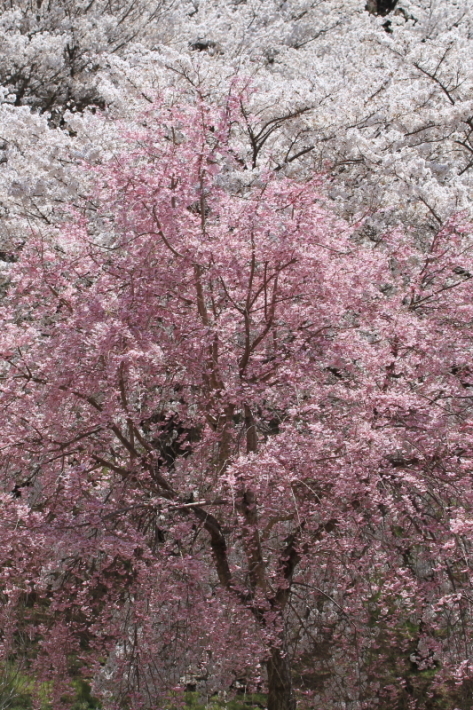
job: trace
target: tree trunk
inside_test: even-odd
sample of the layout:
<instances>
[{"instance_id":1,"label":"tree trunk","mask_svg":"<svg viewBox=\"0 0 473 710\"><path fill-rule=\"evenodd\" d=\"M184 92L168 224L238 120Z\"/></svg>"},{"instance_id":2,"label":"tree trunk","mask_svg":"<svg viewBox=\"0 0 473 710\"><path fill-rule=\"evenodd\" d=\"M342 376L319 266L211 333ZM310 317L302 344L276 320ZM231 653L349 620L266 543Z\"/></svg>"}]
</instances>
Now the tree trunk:
<instances>
[{"instance_id":1,"label":"tree trunk","mask_svg":"<svg viewBox=\"0 0 473 710\"><path fill-rule=\"evenodd\" d=\"M293 692L291 672L288 656L284 652L284 648L272 648L269 660L267 661L268 683L268 710L296 710L296 700Z\"/></svg>"}]
</instances>

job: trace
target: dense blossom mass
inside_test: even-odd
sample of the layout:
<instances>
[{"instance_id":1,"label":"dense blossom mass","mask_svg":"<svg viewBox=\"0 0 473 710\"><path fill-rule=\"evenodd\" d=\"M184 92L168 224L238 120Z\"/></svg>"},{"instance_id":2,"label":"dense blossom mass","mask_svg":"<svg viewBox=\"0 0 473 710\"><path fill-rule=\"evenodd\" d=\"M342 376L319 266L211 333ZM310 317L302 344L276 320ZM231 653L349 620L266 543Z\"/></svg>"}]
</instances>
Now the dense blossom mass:
<instances>
[{"instance_id":1,"label":"dense blossom mass","mask_svg":"<svg viewBox=\"0 0 473 710\"><path fill-rule=\"evenodd\" d=\"M86 680L104 708L176 708L187 688L207 698L239 691L263 693L268 710L471 709L473 685L471 551L473 489L471 477L473 269L471 203L473 159L472 8L460 0L286 0L174 0L3 0L0 4L0 258L1 262L0 401L2 420L0 471L0 673L0 707L15 707L7 678L21 673L37 706L70 707L75 683Z\"/></svg>"}]
</instances>

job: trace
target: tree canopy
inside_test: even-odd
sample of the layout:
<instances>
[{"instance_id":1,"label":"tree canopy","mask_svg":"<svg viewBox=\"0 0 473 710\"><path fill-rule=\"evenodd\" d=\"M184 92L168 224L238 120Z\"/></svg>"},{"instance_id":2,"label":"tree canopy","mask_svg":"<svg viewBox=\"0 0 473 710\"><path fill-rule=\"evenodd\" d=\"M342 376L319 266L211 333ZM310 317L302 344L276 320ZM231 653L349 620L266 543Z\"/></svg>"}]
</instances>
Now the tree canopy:
<instances>
[{"instance_id":1,"label":"tree canopy","mask_svg":"<svg viewBox=\"0 0 473 710\"><path fill-rule=\"evenodd\" d=\"M472 233L469 194L471 178L471 8L459 2L380 3L367 7L361 2L56 2L3 3L0 26L3 37L0 172L2 290L0 348L1 461L0 638L3 658L32 672L54 707L67 707L70 680L88 679L105 708L168 708L185 687L202 686L206 694L238 687L265 690L269 710L294 710L296 704L325 708L471 709L471 409Z\"/></svg>"}]
</instances>

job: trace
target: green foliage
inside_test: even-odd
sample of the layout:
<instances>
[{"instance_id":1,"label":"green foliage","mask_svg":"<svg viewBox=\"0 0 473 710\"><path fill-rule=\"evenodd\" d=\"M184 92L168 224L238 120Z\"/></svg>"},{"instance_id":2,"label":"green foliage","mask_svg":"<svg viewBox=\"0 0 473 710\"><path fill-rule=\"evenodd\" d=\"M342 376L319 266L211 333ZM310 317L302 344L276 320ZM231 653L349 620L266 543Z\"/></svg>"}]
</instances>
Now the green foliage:
<instances>
[{"instance_id":1,"label":"green foliage","mask_svg":"<svg viewBox=\"0 0 473 710\"><path fill-rule=\"evenodd\" d=\"M33 694L40 698L43 710L49 710L50 687L48 683L42 683L39 688L35 685L35 680L12 663L0 666L0 710L32 710L33 704ZM72 683L74 694L64 699L67 710L100 710L102 704L92 696L90 685L82 679L75 679Z\"/></svg>"},{"instance_id":2,"label":"green foliage","mask_svg":"<svg viewBox=\"0 0 473 710\"><path fill-rule=\"evenodd\" d=\"M81 679L77 679L73 681L73 685L76 692L75 698L71 706L70 710L98 710L102 707L100 701L93 697L90 686L87 682Z\"/></svg>"},{"instance_id":3,"label":"green foliage","mask_svg":"<svg viewBox=\"0 0 473 710\"><path fill-rule=\"evenodd\" d=\"M17 666L11 663L5 663L0 666L0 710L30 710L32 704L31 699L32 682Z\"/></svg>"},{"instance_id":4,"label":"green foliage","mask_svg":"<svg viewBox=\"0 0 473 710\"><path fill-rule=\"evenodd\" d=\"M207 703L195 692L187 692L185 695L185 707L191 710L258 710L266 707L266 695L258 693L239 695L229 700L223 700L222 698L214 697Z\"/></svg>"},{"instance_id":5,"label":"green foliage","mask_svg":"<svg viewBox=\"0 0 473 710\"><path fill-rule=\"evenodd\" d=\"M226 710L253 710L257 708L266 708L266 695L258 693L253 694L249 694L242 696L238 696L230 701L225 706Z\"/></svg>"}]
</instances>

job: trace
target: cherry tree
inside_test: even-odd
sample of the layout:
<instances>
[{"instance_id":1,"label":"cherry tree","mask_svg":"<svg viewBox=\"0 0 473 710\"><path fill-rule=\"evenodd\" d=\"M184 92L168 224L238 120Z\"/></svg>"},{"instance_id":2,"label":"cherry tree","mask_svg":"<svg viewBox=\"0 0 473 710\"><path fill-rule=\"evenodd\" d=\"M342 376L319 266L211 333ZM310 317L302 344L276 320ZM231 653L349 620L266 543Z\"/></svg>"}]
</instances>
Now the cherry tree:
<instances>
[{"instance_id":1,"label":"cherry tree","mask_svg":"<svg viewBox=\"0 0 473 710\"><path fill-rule=\"evenodd\" d=\"M327 211L324 179L296 180L269 165L253 171L242 169L241 136L255 117L247 112L248 96L236 87L223 104L157 102L121 139L127 146L99 166L82 164L94 186L82 210L74 207L60 228L33 230L10 267L1 338L2 476L2 649L8 659L18 654L18 638L29 638L27 661L39 678L53 679L53 701L60 707L71 674L90 678L106 706L156 707L192 673L207 681L209 691L229 687L236 678L268 689L268 710L293 710L298 692L315 693L321 707L443 703L446 698L462 707L472 678L469 663L470 606L471 412L470 402L471 226L463 215L421 235L396 228L368 239L361 218L349 224Z\"/></svg>"},{"instance_id":2,"label":"cherry tree","mask_svg":"<svg viewBox=\"0 0 473 710\"><path fill-rule=\"evenodd\" d=\"M225 2L211 0L169 2L53 1L0 2L0 122L0 214L2 221L0 255L7 265L32 224L49 224L62 219L62 206L87 190L79 162L84 158L100 162L121 143L112 122L99 121L101 111L124 120L133 131L137 116L165 88L181 95L223 101L237 76L247 81L256 89L247 98L246 113L253 119L242 129L240 159L250 168L269 165L290 177L305 178L316 172L330 173L334 181L329 196L338 215L349 218L361 210L371 215L364 228L374 236L401 222L422 231L427 222L436 230L458 211L470 209L471 179L471 3L434 0L368 3L363 0L312 0Z\"/></svg>"}]
</instances>

